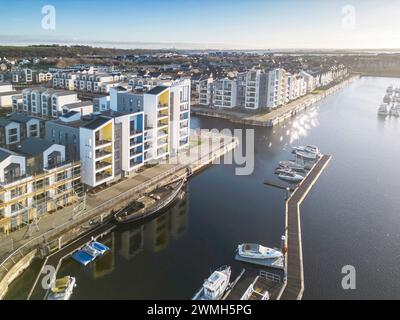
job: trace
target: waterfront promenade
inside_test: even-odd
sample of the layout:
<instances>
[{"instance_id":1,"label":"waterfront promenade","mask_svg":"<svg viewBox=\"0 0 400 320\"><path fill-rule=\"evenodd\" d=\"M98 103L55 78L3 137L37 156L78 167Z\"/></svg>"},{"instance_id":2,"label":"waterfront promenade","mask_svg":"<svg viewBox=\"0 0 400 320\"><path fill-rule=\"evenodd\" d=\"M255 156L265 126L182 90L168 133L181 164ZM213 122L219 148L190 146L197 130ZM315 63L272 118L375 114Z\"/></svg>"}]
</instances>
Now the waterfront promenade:
<instances>
[{"instance_id":1,"label":"waterfront promenade","mask_svg":"<svg viewBox=\"0 0 400 320\"><path fill-rule=\"evenodd\" d=\"M16 231L3 238L0 248L1 263L0 268L0 283L3 278L21 258L25 256L35 248L38 249L40 245L47 244L52 244L52 250L71 241L72 237L63 234L71 230L75 237L91 228L90 222L95 219L100 220L110 215L112 210L116 210L133 200L140 197L144 192L149 192L157 186L187 174L189 167L191 172L195 173L238 146L238 139L215 133L201 131L201 135L196 132L191 133L191 145L187 151L181 153L165 162L144 170L93 195L87 196L86 208L77 215L72 206L60 210L52 214L45 215L39 222L39 229L35 229L30 238L26 238L26 227ZM0 297L5 293L0 289ZM59 236L64 236L63 241Z\"/></svg>"},{"instance_id":2,"label":"waterfront promenade","mask_svg":"<svg viewBox=\"0 0 400 320\"><path fill-rule=\"evenodd\" d=\"M265 127L272 127L291 118L329 95L343 88L360 77L356 75L327 89L314 92L306 95L277 108L269 112L261 111L263 112L254 113L246 112L239 109L221 109L211 108L204 106L196 105L191 107L192 112L194 115L198 115L219 118L228 120L234 123L240 123L245 125L249 125Z\"/></svg>"}]
</instances>

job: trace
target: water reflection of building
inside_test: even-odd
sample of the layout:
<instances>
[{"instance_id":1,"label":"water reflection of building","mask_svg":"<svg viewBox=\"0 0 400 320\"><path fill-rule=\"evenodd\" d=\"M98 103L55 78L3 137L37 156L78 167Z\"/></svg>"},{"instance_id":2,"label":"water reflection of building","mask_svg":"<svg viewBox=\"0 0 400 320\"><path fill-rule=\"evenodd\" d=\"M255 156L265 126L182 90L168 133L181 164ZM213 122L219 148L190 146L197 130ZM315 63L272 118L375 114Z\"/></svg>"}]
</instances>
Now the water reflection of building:
<instances>
[{"instance_id":1,"label":"water reflection of building","mask_svg":"<svg viewBox=\"0 0 400 320\"><path fill-rule=\"evenodd\" d=\"M176 240L180 238L187 230L188 226L188 193L186 189L186 193L183 199L179 201L170 209L165 213L150 221L140 226L137 226L130 230L123 231L121 234L121 241L119 254L126 259L130 260L144 250L159 252L168 247L171 237Z\"/></svg>"},{"instance_id":2,"label":"water reflection of building","mask_svg":"<svg viewBox=\"0 0 400 320\"><path fill-rule=\"evenodd\" d=\"M96 279L107 275L112 273L114 270L115 261L114 257L115 247L115 233L111 233L105 237L100 240L99 241L104 244L110 248L110 250L108 251L102 256L94 261L93 277Z\"/></svg>"}]
</instances>

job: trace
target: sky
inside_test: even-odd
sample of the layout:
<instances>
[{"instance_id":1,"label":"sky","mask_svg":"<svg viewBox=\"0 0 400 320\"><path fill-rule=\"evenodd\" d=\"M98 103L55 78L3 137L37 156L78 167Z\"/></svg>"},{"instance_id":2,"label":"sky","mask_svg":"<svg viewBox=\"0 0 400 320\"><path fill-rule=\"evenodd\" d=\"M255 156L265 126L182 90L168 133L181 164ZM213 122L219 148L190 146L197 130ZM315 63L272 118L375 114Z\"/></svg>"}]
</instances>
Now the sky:
<instances>
[{"instance_id":1,"label":"sky","mask_svg":"<svg viewBox=\"0 0 400 320\"><path fill-rule=\"evenodd\" d=\"M228 49L400 49L400 0L228 0L93 0L45 0L0 0L0 45L54 44L81 44L108 47L135 48ZM55 8L55 28L49 27L52 16L42 13L42 8L49 4Z\"/></svg>"}]
</instances>

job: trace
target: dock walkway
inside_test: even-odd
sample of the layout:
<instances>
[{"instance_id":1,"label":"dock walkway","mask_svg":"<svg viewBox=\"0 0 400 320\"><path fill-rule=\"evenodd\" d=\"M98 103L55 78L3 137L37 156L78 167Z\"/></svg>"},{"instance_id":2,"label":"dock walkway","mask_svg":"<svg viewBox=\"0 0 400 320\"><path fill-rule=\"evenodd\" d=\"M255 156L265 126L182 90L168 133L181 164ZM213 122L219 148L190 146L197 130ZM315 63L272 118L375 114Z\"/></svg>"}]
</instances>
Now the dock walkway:
<instances>
[{"instance_id":1,"label":"dock walkway","mask_svg":"<svg viewBox=\"0 0 400 320\"><path fill-rule=\"evenodd\" d=\"M303 201L331 159L331 156L323 155L312 168L304 179L286 202L286 216L285 220L286 238L286 246L288 249L285 256L287 280L285 285L279 297L282 300L298 300L302 298L304 287L303 260L302 255L301 229L300 214L300 206Z\"/></svg>"},{"instance_id":2,"label":"dock walkway","mask_svg":"<svg viewBox=\"0 0 400 320\"><path fill-rule=\"evenodd\" d=\"M43 295L44 299L46 292L42 287L42 280L44 276L49 275L46 273L42 273L42 272L46 266L50 266L54 268L57 275L57 273L63 260L67 258L73 254L77 250L81 248L91 241L99 238L111 232L117 225L113 220L110 220L83 235L74 241L68 244L64 247L50 255L46 258L41 269L31 290L28 296L28 300L31 299L35 299Z\"/></svg>"}]
</instances>

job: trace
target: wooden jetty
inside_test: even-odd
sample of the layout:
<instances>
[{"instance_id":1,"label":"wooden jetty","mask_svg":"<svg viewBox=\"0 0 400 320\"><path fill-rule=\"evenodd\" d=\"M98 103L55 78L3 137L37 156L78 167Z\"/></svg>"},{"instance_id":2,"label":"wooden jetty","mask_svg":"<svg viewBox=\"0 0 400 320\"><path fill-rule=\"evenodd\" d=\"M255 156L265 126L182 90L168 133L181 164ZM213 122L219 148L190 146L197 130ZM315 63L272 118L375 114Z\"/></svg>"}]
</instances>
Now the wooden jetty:
<instances>
[{"instance_id":1,"label":"wooden jetty","mask_svg":"<svg viewBox=\"0 0 400 320\"><path fill-rule=\"evenodd\" d=\"M304 289L303 259L302 254L301 228L300 213L300 206L303 201L323 171L331 160L331 156L323 154L309 172L305 178L287 200L286 203L285 230L286 244L287 251L285 255L286 279L285 284L278 296L278 299L285 300L298 300L302 298Z\"/></svg>"}]
</instances>

